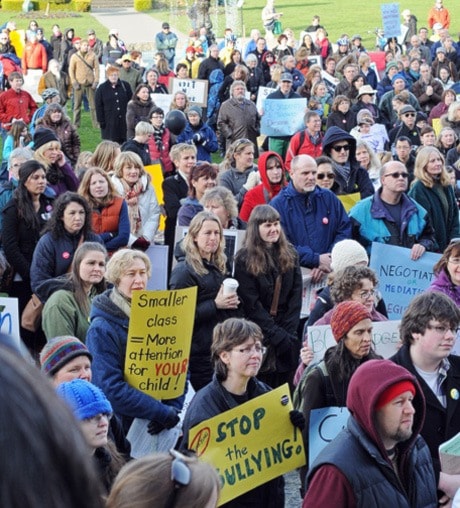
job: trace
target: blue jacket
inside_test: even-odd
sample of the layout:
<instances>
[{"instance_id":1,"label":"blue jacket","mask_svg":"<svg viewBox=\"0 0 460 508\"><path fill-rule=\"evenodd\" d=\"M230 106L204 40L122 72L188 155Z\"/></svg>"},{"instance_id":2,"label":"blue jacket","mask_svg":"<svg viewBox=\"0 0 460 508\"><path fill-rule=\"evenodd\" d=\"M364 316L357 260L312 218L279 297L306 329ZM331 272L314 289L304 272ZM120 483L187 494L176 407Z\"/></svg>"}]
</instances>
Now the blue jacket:
<instances>
[{"instance_id":1,"label":"blue jacket","mask_svg":"<svg viewBox=\"0 0 460 508\"><path fill-rule=\"evenodd\" d=\"M115 413L122 418L124 428L129 427L132 419L136 417L164 423L175 413L175 409L182 410L184 396L163 402L152 397L129 385L124 379L125 351L126 353L129 318L110 298L111 288L94 298L91 309L90 318L91 323L86 336L86 344L93 357L93 377L92 382L101 388L111 403Z\"/></svg>"},{"instance_id":2,"label":"blue jacket","mask_svg":"<svg viewBox=\"0 0 460 508\"><path fill-rule=\"evenodd\" d=\"M41 293L39 288L42 283L64 274L69 271L75 252L78 248L81 236L80 234L72 235L66 232L64 235L58 238L54 237L51 232L47 232L39 240L34 251L30 272L31 286L34 293L44 302L46 299ZM90 232L84 241L91 241L103 243L99 236Z\"/></svg>"},{"instance_id":3,"label":"blue jacket","mask_svg":"<svg viewBox=\"0 0 460 508\"><path fill-rule=\"evenodd\" d=\"M319 255L325 253L330 253L336 242L351 238L351 222L338 198L329 190L317 187L312 193L306 194L298 192L291 182L270 203L280 214L282 226L289 240L298 251L301 265L311 268L319 266Z\"/></svg>"},{"instance_id":4,"label":"blue jacket","mask_svg":"<svg viewBox=\"0 0 460 508\"><path fill-rule=\"evenodd\" d=\"M194 144L197 149L197 161L206 161L210 163L212 162L211 153L216 152L218 148L218 144L216 134L208 124L201 121L197 127L193 127L188 121L184 130L177 138L177 143L183 143ZM193 141L193 137L197 134L201 137L199 141Z\"/></svg>"},{"instance_id":5,"label":"blue jacket","mask_svg":"<svg viewBox=\"0 0 460 508\"><path fill-rule=\"evenodd\" d=\"M397 225L381 199L381 194L380 190L373 195L357 203L349 212L352 221L353 233L353 238L358 241L370 252L372 242L377 242L411 248L415 243L419 243L429 250L433 250L435 243L430 220L426 210L412 199L402 193L401 200L401 230L397 231Z\"/></svg>"}]
</instances>

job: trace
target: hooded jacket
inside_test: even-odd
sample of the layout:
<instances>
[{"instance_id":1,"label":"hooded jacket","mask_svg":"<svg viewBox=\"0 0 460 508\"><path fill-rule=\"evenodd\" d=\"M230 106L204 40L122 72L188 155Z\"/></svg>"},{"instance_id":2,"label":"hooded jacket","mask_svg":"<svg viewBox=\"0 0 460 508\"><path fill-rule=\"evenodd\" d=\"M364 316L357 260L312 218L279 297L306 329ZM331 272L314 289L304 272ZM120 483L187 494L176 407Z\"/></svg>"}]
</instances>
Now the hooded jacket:
<instances>
[{"instance_id":1,"label":"hooded jacket","mask_svg":"<svg viewBox=\"0 0 460 508\"><path fill-rule=\"evenodd\" d=\"M456 285L451 281L446 269L442 269L435 277L432 281L427 291L436 291L445 294L453 300L457 306L460 306L460 286Z\"/></svg>"},{"instance_id":2,"label":"hooded jacket","mask_svg":"<svg viewBox=\"0 0 460 508\"><path fill-rule=\"evenodd\" d=\"M327 130L322 143L324 154L330 157L332 146L337 142L342 141L346 141L350 146L348 162L349 166L349 175L346 174L345 167L334 161L335 182L334 186L338 185L338 188L333 188L334 192L339 195L350 194L360 192L361 199L370 196L374 194L374 188L372 183L366 170L360 166L355 157L356 147L356 139L349 133L335 126Z\"/></svg>"},{"instance_id":3,"label":"hooded jacket","mask_svg":"<svg viewBox=\"0 0 460 508\"><path fill-rule=\"evenodd\" d=\"M281 157L278 153L270 151L262 153L259 158L258 163L259 174L261 179L261 183L252 189L249 190L244 196L241 210L239 215L242 220L246 222L248 221L252 211L257 205L266 204L277 195L286 184L286 178L283 161ZM282 181L278 184L271 184L268 179L266 167L268 158L273 156L276 157L281 164L282 172Z\"/></svg>"},{"instance_id":4,"label":"hooded jacket","mask_svg":"<svg viewBox=\"0 0 460 508\"><path fill-rule=\"evenodd\" d=\"M393 508L433 508L437 507L436 482L428 447L419 433L424 422L425 406L423 393L414 375L400 366L385 360L370 360L358 368L350 382L347 397L347 406L351 414L346 428L319 454L307 476L308 488L303 504L303 508L320 506L361 507L385 508L389 506ZM398 475L394 470L386 449L376 426L375 407L382 393L393 384L407 380L414 384L417 393L412 401L415 411L411 438L397 444L397 455Z\"/></svg>"}]
</instances>

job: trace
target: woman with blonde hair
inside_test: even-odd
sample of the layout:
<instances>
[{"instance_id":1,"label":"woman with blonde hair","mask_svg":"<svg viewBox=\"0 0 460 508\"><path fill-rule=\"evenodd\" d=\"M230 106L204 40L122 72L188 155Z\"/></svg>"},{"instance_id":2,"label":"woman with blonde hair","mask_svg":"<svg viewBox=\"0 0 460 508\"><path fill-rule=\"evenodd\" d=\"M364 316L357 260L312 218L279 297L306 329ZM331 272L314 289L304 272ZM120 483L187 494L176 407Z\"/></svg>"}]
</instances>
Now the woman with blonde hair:
<instances>
[{"instance_id":1,"label":"woman with blonde hair","mask_svg":"<svg viewBox=\"0 0 460 508\"><path fill-rule=\"evenodd\" d=\"M169 285L170 289L179 289L197 286L198 291L190 360L191 383L196 391L211 381L213 370L211 364L211 351L212 333L215 325L233 315L239 304L237 293L224 294L222 282L227 275L225 248L225 242L221 222L214 214L204 211L198 213L192 220L182 245L184 255L172 271Z\"/></svg>"},{"instance_id":2,"label":"woman with blonde hair","mask_svg":"<svg viewBox=\"0 0 460 508\"><path fill-rule=\"evenodd\" d=\"M67 191L76 191L78 187L79 183L78 179L70 164L66 161L65 156L61 148L61 144L56 135L52 130L45 128L40 128L35 131L33 139L34 145L34 159L43 165L46 169L46 178L49 185L54 191L57 197Z\"/></svg>"},{"instance_id":3,"label":"woman with blonde hair","mask_svg":"<svg viewBox=\"0 0 460 508\"><path fill-rule=\"evenodd\" d=\"M141 508L185 506L189 508L216 508L221 486L220 480L216 471L209 463L199 460L194 456L186 456L174 450L170 450L169 454L161 454L149 455L124 466L116 478L107 501L106 508ZM178 470L190 480L186 484L180 483L184 477L176 478Z\"/></svg>"},{"instance_id":4,"label":"woman with blonde hair","mask_svg":"<svg viewBox=\"0 0 460 508\"><path fill-rule=\"evenodd\" d=\"M377 156L368 143L362 140L357 140L356 151L355 155L356 159L365 170L367 171L372 182L375 190L379 189L381 185L380 178L380 170L382 165L379 160Z\"/></svg>"},{"instance_id":5,"label":"woman with blonde hair","mask_svg":"<svg viewBox=\"0 0 460 508\"><path fill-rule=\"evenodd\" d=\"M428 146L420 149L417 154L414 171L415 179L408 194L412 198L425 208L432 221L435 239L437 243L436 251L443 252L448 245L452 238L458 237L460 233L459 226L459 215L455 195L450 181L450 177L446 170L444 158L436 147Z\"/></svg>"},{"instance_id":6,"label":"woman with blonde hair","mask_svg":"<svg viewBox=\"0 0 460 508\"><path fill-rule=\"evenodd\" d=\"M91 166L99 167L109 174L113 174L113 165L116 158L120 153L120 145L114 141L106 140L102 140L97 146L92 156L91 162Z\"/></svg>"},{"instance_id":7,"label":"woman with blonde hair","mask_svg":"<svg viewBox=\"0 0 460 508\"><path fill-rule=\"evenodd\" d=\"M111 254L120 248L124 247L128 244L130 231L130 225L128 213L128 206L125 200L118 195L114 188L112 181L103 169L96 167L92 167L85 172L78 190L78 193L86 199L92 210L92 223L93 231L98 234L103 242L106 249Z\"/></svg>"},{"instance_id":8,"label":"woman with blonde hair","mask_svg":"<svg viewBox=\"0 0 460 508\"><path fill-rule=\"evenodd\" d=\"M170 105L170 111L173 110L179 110L183 112L187 110L190 105L190 104L189 100L187 96L184 92L179 91L174 93L172 101Z\"/></svg>"},{"instance_id":9,"label":"woman with blonde hair","mask_svg":"<svg viewBox=\"0 0 460 508\"><path fill-rule=\"evenodd\" d=\"M130 227L130 233L128 245L137 249L146 250L153 242L158 228L160 212L160 208L152 185L150 176L145 170L141 160L137 154L128 151L120 153L115 160L114 165L114 173L111 178L115 191L124 198L128 206L128 212Z\"/></svg>"}]
</instances>

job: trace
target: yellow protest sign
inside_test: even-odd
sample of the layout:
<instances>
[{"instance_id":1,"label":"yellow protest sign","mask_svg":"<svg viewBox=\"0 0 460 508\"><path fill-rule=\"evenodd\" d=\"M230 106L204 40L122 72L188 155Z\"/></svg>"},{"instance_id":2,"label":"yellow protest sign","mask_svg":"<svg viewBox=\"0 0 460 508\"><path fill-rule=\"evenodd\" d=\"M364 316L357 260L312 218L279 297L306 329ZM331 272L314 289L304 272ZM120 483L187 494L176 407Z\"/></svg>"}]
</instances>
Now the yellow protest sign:
<instances>
[{"instance_id":1,"label":"yellow protest sign","mask_svg":"<svg viewBox=\"0 0 460 508\"><path fill-rule=\"evenodd\" d=\"M125 379L130 385L158 399L176 398L184 393L189 360L196 303L197 287L183 289L170 291L135 291L133 295L130 318L124 371Z\"/></svg>"},{"instance_id":2,"label":"yellow protest sign","mask_svg":"<svg viewBox=\"0 0 460 508\"><path fill-rule=\"evenodd\" d=\"M156 194L157 200L160 205L164 204L164 199L163 195L162 184L164 179L162 171L161 164L157 163L158 164L153 164L144 166L145 171L151 176L151 182ZM164 231L165 225L165 217L162 213L160 216L160 220L158 229L161 231Z\"/></svg>"},{"instance_id":3,"label":"yellow protest sign","mask_svg":"<svg viewBox=\"0 0 460 508\"><path fill-rule=\"evenodd\" d=\"M359 192L356 193L343 195L337 195L338 198L342 203L347 213L349 212L352 207L360 201L361 197Z\"/></svg>"},{"instance_id":4,"label":"yellow protest sign","mask_svg":"<svg viewBox=\"0 0 460 508\"><path fill-rule=\"evenodd\" d=\"M219 502L219 506L285 473L305 464L305 454L301 432L291 424L289 414L293 407L289 395L288 384L280 387L210 419L204 421L190 430L188 441L190 448L196 451L198 456L211 464L218 470L223 486Z\"/></svg>"}]
</instances>

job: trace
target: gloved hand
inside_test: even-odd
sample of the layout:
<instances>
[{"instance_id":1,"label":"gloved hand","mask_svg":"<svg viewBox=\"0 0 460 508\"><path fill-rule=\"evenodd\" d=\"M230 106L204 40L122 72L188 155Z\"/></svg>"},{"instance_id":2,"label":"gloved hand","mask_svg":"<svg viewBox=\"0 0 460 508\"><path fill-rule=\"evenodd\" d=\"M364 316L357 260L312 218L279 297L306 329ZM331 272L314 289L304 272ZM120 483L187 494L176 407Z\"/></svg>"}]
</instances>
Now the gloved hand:
<instances>
[{"instance_id":1,"label":"gloved hand","mask_svg":"<svg viewBox=\"0 0 460 508\"><path fill-rule=\"evenodd\" d=\"M259 184L259 175L258 171L252 171L249 175L246 182L243 186L246 190L249 190L253 188L257 185Z\"/></svg>"},{"instance_id":2,"label":"gloved hand","mask_svg":"<svg viewBox=\"0 0 460 508\"><path fill-rule=\"evenodd\" d=\"M177 411L175 408L171 408L170 413L167 418L164 422L160 422L156 420L151 420L148 426L148 433L152 435L157 434L163 430L172 428L176 426L180 419Z\"/></svg>"},{"instance_id":3,"label":"gloved hand","mask_svg":"<svg viewBox=\"0 0 460 508\"><path fill-rule=\"evenodd\" d=\"M203 143L204 141L204 137L199 133L197 133L193 135L192 140L195 145L199 145Z\"/></svg>"},{"instance_id":4,"label":"gloved hand","mask_svg":"<svg viewBox=\"0 0 460 508\"><path fill-rule=\"evenodd\" d=\"M291 410L289 414L291 423L296 427L302 431L305 427L306 423L304 416L300 411L296 410Z\"/></svg>"},{"instance_id":5,"label":"gloved hand","mask_svg":"<svg viewBox=\"0 0 460 508\"><path fill-rule=\"evenodd\" d=\"M145 252L149 247L150 246L150 242L148 240L141 236L142 237L137 238L137 240L133 243L131 247L134 249L141 250Z\"/></svg>"},{"instance_id":6,"label":"gloved hand","mask_svg":"<svg viewBox=\"0 0 460 508\"><path fill-rule=\"evenodd\" d=\"M74 90L79 90L81 89L81 85L77 82L74 82L72 85Z\"/></svg>"}]
</instances>

